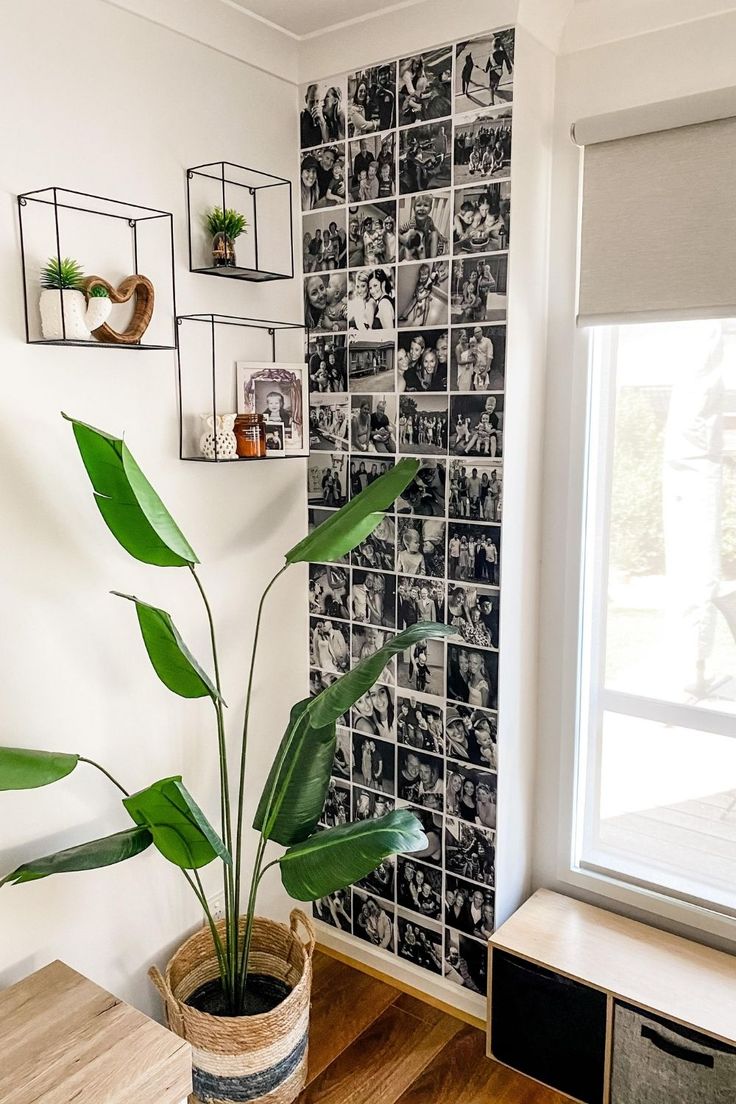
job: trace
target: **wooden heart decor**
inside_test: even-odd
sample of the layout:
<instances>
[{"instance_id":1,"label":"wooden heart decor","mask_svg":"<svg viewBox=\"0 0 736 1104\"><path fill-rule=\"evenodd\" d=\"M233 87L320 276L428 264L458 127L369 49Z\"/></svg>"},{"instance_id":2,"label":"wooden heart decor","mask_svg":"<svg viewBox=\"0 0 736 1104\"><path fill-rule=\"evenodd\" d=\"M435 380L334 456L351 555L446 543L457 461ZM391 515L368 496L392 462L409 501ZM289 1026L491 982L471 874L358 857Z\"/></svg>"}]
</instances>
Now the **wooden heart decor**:
<instances>
[{"instance_id":1,"label":"wooden heart decor","mask_svg":"<svg viewBox=\"0 0 736 1104\"><path fill-rule=\"evenodd\" d=\"M112 328L107 322L93 331L95 338L103 342L126 344L136 344L140 342L150 322L154 307L154 286L148 278L140 274L135 274L125 278L116 289L104 278L97 276L90 276L84 282L86 296L89 298L92 289L97 286L105 288L112 303L125 303L135 296L135 304L133 314L127 328L121 333Z\"/></svg>"}]
</instances>

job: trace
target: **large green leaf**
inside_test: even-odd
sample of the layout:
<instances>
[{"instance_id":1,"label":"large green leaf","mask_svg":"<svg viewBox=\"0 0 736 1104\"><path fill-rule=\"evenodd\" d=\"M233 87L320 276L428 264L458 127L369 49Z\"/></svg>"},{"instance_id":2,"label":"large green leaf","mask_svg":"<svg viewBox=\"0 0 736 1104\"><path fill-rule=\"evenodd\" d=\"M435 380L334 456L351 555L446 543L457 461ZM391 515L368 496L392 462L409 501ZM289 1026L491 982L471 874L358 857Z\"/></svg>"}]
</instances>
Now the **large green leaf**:
<instances>
[{"instance_id":1,"label":"large green leaf","mask_svg":"<svg viewBox=\"0 0 736 1104\"><path fill-rule=\"evenodd\" d=\"M214 700L219 698L218 691L209 677L191 654L167 612L143 602L134 596L113 591L116 596L127 599L135 604L139 624L148 656L160 680L173 692L185 698L198 698L209 696Z\"/></svg>"},{"instance_id":2,"label":"large green leaf","mask_svg":"<svg viewBox=\"0 0 736 1104\"><path fill-rule=\"evenodd\" d=\"M322 726L336 720L361 697L377 680L391 657L422 640L456 635L457 630L450 626L433 622L421 622L410 627L393 637L375 653L363 659L350 671L343 675L312 699L309 706L312 723L316 726Z\"/></svg>"},{"instance_id":3,"label":"large green leaf","mask_svg":"<svg viewBox=\"0 0 736 1104\"><path fill-rule=\"evenodd\" d=\"M315 900L346 886L368 875L384 858L396 854L415 851L427 846L426 837L417 818L408 809L401 809L372 820L355 822L320 831L308 839L289 848L279 860L283 884L290 896L298 900L307 901Z\"/></svg>"},{"instance_id":4,"label":"large green leaf","mask_svg":"<svg viewBox=\"0 0 736 1104\"><path fill-rule=\"evenodd\" d=\"M382 511L386 510L412 481L420 467L419 459L403 458L392 468L377 479L286 553L286 563L333 561L348 553L369 535L381 521Z\"/></svg>"},{"instance_id":5,"label":"large green leaf","mask_svg":"<svg viewBox=\"0 0 736 1104\"><path fill-rule=\"evenodd\" d=\"M151 832L155 846L170 862L184 869L197 869L206 865L218 857L230 866L231 857L217 833L182 783L181 775L161 780L123 800L123 804L135 822L145 827Z\"/></svg>"},{"instance_id":6,"label":"large green leaf","mask_svg":"<svg viewBox=\"0 0 736 1104\"><path fill-rule=\"evenodd\" d=\"M314 831L323 807L333 763L336 739L335 721L318 728L312 726L308 709L311 699L304 699L292 708L290 719L262 793L253 823L255 829L261 831L266 838L287 846L305 839Z\"/></svg>"},{"instance_id":7,"label":"large green leaf","mask_svg":"<svg viewBox=\"0 0 736 1104\"><path fill-rule=\"evenodd\" d=\"M147 849L153 841L151 833L144 827L129 829L24 863L0 881L0 886L7 884L18 884L43 878L54 874L96 869L112 865L128 859Z\"/></svg>"},{"instance_id":8,"label":"large green leaf","mask_svg":"<svg viewBox=\"0 0 736 1104\"><path fill-rule=\"evenodd\" d=\"M74 770L79 760L79 755L19 748L0 747L0 790L17 790L41 787L62 779Z\"/></svg>"},{"instance_id":9,"label":"large green leaf","mask_svg":"<svg viewBox=\"0 0 736 1104\"><path fill-rule=\"evenodd\" d=\"M94 489L96 503L108 527L119 542L135 559L158 566L186 566L200 562L157 494L144 475L123 440L63 414L71 424L82 459Z\"/></svg>"}]
</instances>

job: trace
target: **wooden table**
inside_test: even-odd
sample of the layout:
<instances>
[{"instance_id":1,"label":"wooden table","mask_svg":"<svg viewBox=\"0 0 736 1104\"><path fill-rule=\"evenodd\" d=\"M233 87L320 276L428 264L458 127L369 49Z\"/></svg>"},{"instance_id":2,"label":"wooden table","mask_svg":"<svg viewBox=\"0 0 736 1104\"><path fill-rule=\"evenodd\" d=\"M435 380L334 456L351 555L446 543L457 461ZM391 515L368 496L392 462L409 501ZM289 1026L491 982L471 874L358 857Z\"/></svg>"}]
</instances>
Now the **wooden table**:
<instances>
[{"instance_id":1,"label":"wooden table","mask_svg":"<svg viewBox=\"0 0 736 1104\"><path fill-rule=\"evenodd\" d=\"M56 961L0 993L0 1104L181 1104L191 1091L191 1054L189 1044L61 962Z\"/></svg>"}]
</instances>

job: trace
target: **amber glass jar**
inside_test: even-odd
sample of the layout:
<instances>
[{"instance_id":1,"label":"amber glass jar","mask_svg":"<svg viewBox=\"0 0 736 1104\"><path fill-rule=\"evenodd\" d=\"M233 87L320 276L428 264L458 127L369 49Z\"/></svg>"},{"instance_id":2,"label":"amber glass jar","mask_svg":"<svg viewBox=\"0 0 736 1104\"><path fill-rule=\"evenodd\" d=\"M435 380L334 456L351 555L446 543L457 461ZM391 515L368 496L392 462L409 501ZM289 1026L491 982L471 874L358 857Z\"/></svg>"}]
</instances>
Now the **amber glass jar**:
<instances>
[{"instance_id":1,"label":"amber glass jar","mask_svg":"<svg viewBox=\"0 0 736 1104\"><path fill-rule=\"evenodd\" d=\"M266 458L266 444L265 419L263 415L254 413L239 414L235 420L234 430L237 443L237 453L239 457L254 459L255 458Z\"/></svg>"}]
</instances>

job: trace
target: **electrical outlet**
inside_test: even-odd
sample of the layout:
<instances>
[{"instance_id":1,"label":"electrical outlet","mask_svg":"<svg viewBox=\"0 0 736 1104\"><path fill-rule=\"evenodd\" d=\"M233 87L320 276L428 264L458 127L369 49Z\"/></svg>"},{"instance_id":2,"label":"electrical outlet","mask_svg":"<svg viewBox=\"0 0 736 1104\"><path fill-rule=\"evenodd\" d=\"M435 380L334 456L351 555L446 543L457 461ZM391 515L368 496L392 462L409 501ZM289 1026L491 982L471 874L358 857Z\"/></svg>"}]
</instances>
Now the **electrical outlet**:
<instances>
[{"instance_id":1,"label":"electrical outlet","mask_svg":"<svg viewBox=\"0 0 736 1104\"><path fill-rule=\"evenodd\" d=\"M225 903L224 892L221 891L210 896L207 900L208 906L213 919L217 922L225 918ZM206 916L203 919L203 925L207 925L208 922Z\"/></svg>"}]
</instances>

